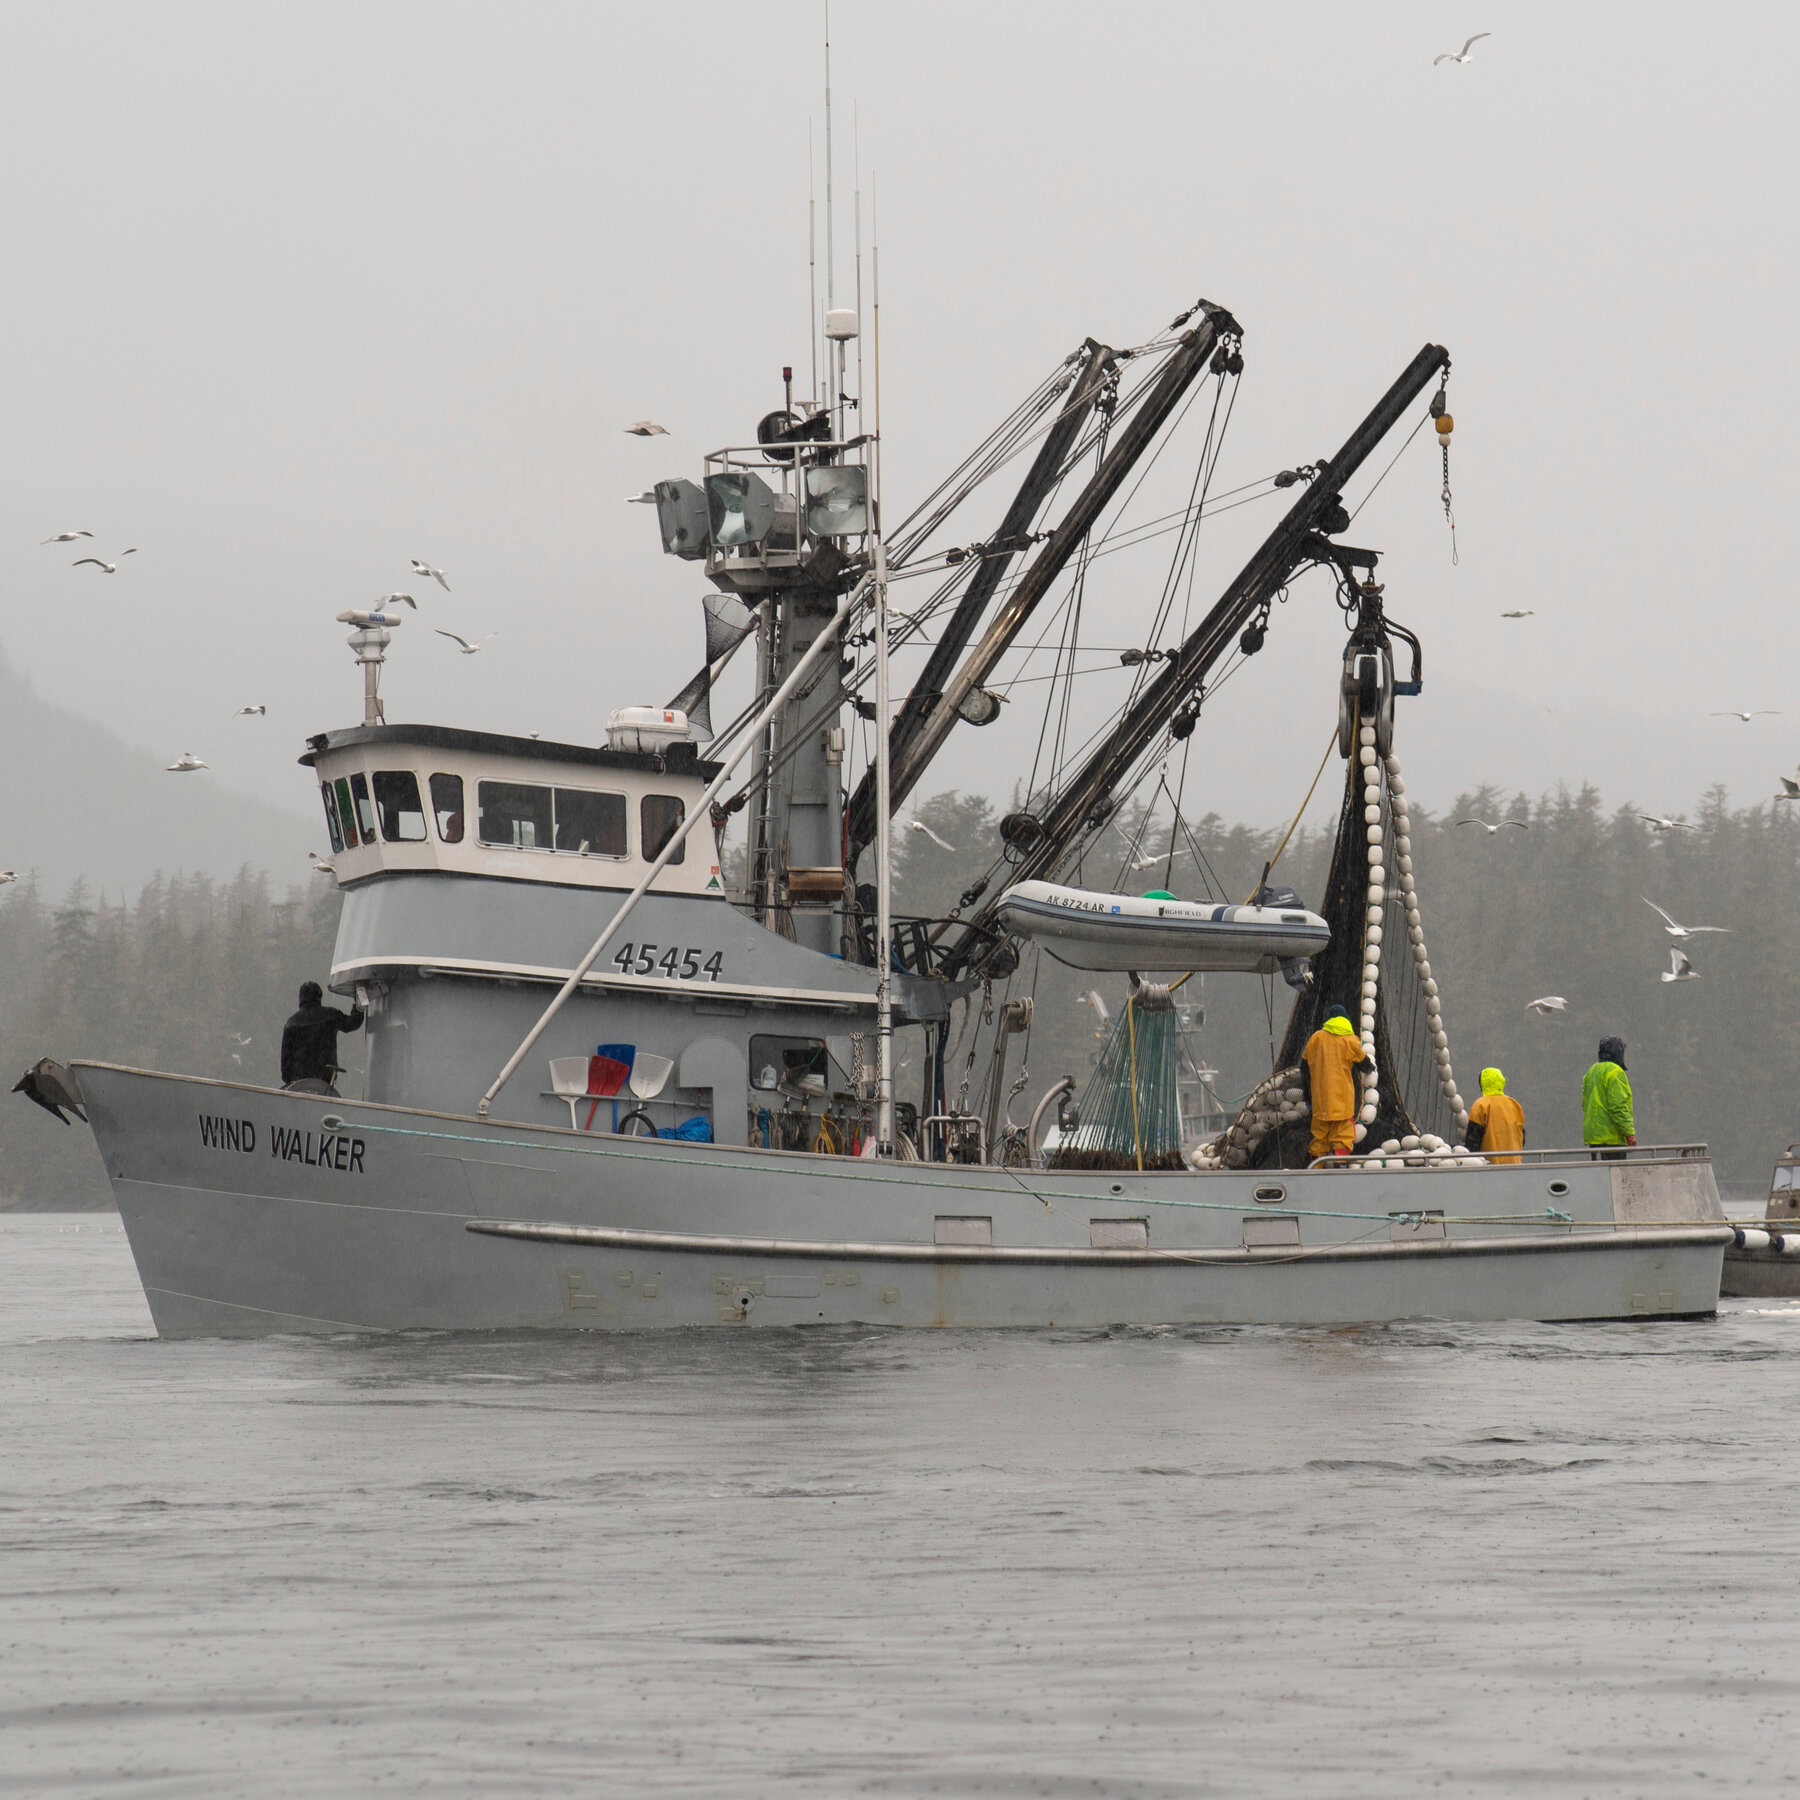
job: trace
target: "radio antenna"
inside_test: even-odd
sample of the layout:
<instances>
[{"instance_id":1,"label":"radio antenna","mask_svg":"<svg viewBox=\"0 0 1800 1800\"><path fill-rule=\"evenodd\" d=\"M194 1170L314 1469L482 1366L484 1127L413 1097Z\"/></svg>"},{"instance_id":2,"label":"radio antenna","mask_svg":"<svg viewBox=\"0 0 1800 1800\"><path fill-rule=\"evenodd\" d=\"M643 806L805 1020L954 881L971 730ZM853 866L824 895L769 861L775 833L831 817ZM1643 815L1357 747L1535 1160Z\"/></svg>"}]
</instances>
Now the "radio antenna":
<instances>
[{"instance_id":1,"label":"radio antenna","mask_svg":"<svg viewBox=\"0 0 1800 1800\"><path fill-rule=\"evenodd\" d=\"M826 232L827 248L827 310L835 306L833 162L829 0L823 0L824 8Z\"/></svg>"},{"instance_id":2,"label":"radio antenna","mask_svg":"<svg viewBox=\"0 0 1800 1800\"><path fill-rule=\"evenodd\" d=\"M855 250L855 302L858 325L857 348L857 377L859 406L864 390L863 355L861 325L863 314L861 213L860 206L860 108L857 102L853 107L854 246Z\"/></svg>"},{"instance_id":3,"label":"radio antenna","mask_svg":"<svg viewBox=\"0 0 1800 1800\"><path fill-rule=\"evenodd\" d=\"M809 185L808 212L809 288L809 341L811 356L811 393L816 406L819 393L818 364L819 316L816 276L816 206L812 123L809 118L808 135L808 163Z\"/></svg>"}]
</instances>

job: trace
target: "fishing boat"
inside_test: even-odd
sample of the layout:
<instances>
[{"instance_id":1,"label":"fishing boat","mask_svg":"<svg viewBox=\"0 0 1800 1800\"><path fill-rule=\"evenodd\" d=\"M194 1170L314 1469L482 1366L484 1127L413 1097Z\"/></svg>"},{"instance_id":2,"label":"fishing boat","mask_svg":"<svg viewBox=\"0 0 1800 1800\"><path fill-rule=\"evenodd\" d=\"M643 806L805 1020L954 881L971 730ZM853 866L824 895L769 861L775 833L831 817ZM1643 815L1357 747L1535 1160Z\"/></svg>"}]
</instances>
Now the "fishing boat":
<instances>
[{"instance_id":1,"label":"fishing boat","mask_svg":"<svg viewBox=\"0 0 1800 1800\"><path fill-rule=\"evenodd\" d=\"M342 1093L297 1091L88 1060L61 1074L89 1114L158 1330L165 1334L846 1324L1010 1326L1672 1316L1713 1311L1727 1226L1703 1146L1644 1147L1602 1164L1580 1148L1497 1166L1457 1148L1463 1112L1425 939L1395 737L1395 698L1421 692L1419 641L1390 617L1374 551L1345 545L1347 484L1415 411L1449 444L1448 352L1426 344L1329 459L1273 474L1261 487L1279 522L1178 644L1137 656L1104 731L1038 769L955 908L936 919L894 913L892 810L997 715L1008 674L1060 617L1059 669L1073 673L1081 609L1061 606L1099 542L1122 535L1146 463L1188 458L1194 494L1169 532L1175 571L1195 556L1223 438L1182 436L1183 419L1228 418L1245 357L1238 319L1204 299L1124 348L1086 337L899 522L881 494L879 405L859 408L862 317L827 293L811 391L784 389L754 429L653 490L662 548L709 578L699 669L663 706L620 706L601 744L538 741L453 724L387 722L380 677L402 621L378 610L340 613L362 681L362 717L299 746L343 894L330 986L367 1009L367 1076ZM1275 606L1309 570L1346 622L1337 735L1345 782L1334 862L1317 911L1264 882L1259 902L1109 895L1082 882L1127 807L1201 729L1208 681L1264 646ZM1007 1116L1009 1047L1030 1025L1029 964L1046 951L1083 969L1291 971L1299 976L1284 1039L1250 1099L1200 1143L1174 988L1137 978L1088 1087L1054 1083L1023 1127ZM1369 1048L1352 1156L1314 1160L1297 1063L1332 998L1348 998ZM742 645L755 662L742 710L714 726L716 686ZM1172 628L1167 611L1104 626L1152 645ZM743 875L729 878L727 832L744 830ZM894 657L913 669L903 698L891 689Z\"/></svg>"},{"instance_id":2,"label":"fishing boat","mask_svg":"<svg viewBox=\"0 0 1800 1800\"><path fill-rule=\"evenodd\" d=\"M1720 1293L1730 1297L1800 1298L1800 1145L1790 1145L1774 1164L1763 1224L1734 1224L1733 1237L1724 1254Z\"/></svg>"}]
</instances>

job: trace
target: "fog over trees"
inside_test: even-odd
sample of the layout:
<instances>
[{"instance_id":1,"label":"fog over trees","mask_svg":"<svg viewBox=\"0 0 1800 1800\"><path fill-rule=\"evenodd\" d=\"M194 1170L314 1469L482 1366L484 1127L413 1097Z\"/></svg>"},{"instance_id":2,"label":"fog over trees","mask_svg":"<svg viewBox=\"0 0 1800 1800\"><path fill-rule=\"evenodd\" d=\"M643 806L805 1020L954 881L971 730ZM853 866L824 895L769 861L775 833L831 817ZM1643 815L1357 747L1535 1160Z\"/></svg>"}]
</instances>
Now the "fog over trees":
<instances>
[{"instance_id":1,"label":"fog over trees","mask_svg":"<svg viewBox=\"0 0 1800 1800\"><path fill-rule=\"evenodd\" d=\"M1731 810L1716 791L1687 830L1656 834L1627 808L1608 814L1592 787L1528 798L1478 790L1440 818L1414 810L1413 850L1426 936L1460 1084L1472 1096L1483 1065L1503 1067L1539 1146L1580 1141L1579 1082L1602 1034L1626 1038L1642 1142L1710 1142L1723 1180L1758 1181L1800 1127L1793 1091L1800 1064L1800 823L1781 805ZM0 891L0 1062L12 1079L38 1056L86 1057L272 1085L281 1028L301 980L327 978L339 900L328 882L278 891L248 868L227 884L200 877L155 878L129 901L76 884L56 897L28 878ZM1079 973L1028 949L1018 973L994 995L1034 995L1035 1027L1010 1050L1008 1089L1024 1061L1032 1079L1010 1108L1022 1124L1035 1097L1065 1072L1084 1086L1100 1043L1083 992L1096 988L1117 1014L1126 978ZM896 833L897 911L941 917L993 860L998 809L984 796L949 791L913 809L953 851L902 825ZM0 1205L105 1206L109 1194L92 1137L8 1095L0 1119ZM1279 980L1213 974L1202 983L1206 1020L1197 1048L1231 1103L1266 1073L1292 997ZM1206 816L1190 830L1223 897L1247 899L1286 827L1257 830ZM1331 852L1330 828L1296 831L1274 874L1316 905ZM1162 883L1164 864L1129 872L1126 837L1111 833L1080 876L1087 886L1136 892ZM1685 945L1701 979L1665 985L1670 940L1647 898L1685 924L1729 927ZM1184 836L1167 885L1182 898L1202 897L1206 879ZM952 1026L951 1098L976 1038L957 1007ZM902 1034L900 1096L917 1099L919 1032ZM1529 820L1496 836L1453 821L1472 816ZM1539 1019L1526 1003L1546 993L1567 996L1567 1013ZM1150 819L1139 855L1167 848L1167 822ZM978 1100L990 1046L983 1036L968 1088ZM355 1093L362 1051L351 1038L346 1093Z\"/></svg>"},{"instance_id":2,"label":"fog over trees","mask_svg":"<svg viewBox=\"0 0 1800 1800\"><path fill-rule=\"evenodd\" d=\"M203 876L154 878L130 901L104 897L79 879L58 899L48 898L34 878L0 889L0 1070L8 1071L6 1086L42 1054L66 1061L76 1057L278 1086L280 1030L304 979L327 979L339 907L336 890L326 879L276 895L266 876L245 869L227 884ZM92 1133L77 1120L67 1129L19 1095L7 1094L0 1132L0 1206L108 1207L111 1194ZM355 1038L346 1060L360 1067L360 1038Z\"/></svg>"}]
</instances>

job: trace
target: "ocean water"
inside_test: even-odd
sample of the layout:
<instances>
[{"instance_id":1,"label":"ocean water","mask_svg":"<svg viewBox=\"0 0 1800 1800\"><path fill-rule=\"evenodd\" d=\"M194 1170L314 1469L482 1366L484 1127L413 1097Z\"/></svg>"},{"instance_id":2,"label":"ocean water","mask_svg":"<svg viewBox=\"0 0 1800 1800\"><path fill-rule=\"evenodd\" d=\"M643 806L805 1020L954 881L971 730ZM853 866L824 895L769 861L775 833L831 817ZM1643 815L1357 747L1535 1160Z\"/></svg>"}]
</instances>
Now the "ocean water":
<instances>
[{"instance_id":1,"label":"ocean water","mask_svg":"<svg viewBox=\"0 0 1800 1800\"><path fill-rule=\"evenodd\" d=\"M1685 1795L1793 1790L1800 1700L1800 1560L1791 1547L1800 1476L1800 1305L1731 1301L1715 1322L1598 1326L912 1334L881 1331L157 1342L116 1218L12 1214L0 1227L0 1794L92 1796L612 1795L1389 1796L1420 1794Z\"/></svg>"}]
</instances>

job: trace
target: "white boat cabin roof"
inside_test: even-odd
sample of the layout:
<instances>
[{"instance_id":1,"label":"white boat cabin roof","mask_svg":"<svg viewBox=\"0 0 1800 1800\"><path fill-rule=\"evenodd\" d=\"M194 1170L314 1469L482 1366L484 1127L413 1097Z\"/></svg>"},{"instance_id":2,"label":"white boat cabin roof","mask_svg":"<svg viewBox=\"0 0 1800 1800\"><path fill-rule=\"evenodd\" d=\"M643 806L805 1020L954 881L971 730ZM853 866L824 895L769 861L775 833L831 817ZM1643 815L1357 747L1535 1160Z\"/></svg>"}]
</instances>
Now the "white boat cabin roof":
<instances>
[{"instance_id":1,"label":"white boat cabin roof","mask_svg":"<svg viewBox=\"0 0 1800 1800\"><path fill-rule=\"evenodd\" d=\"M300 761L317 774L337 878L345 885L391 871L438 871L559 885L617 889L631 886L700 799L721 765L701 760L693 742L675 742L659 753L581 746L427 725L362 725L313 737ZM723 896L716 836L708 825L695 829L655 885L658 892Z\"/></svg>"}]
</instances>

